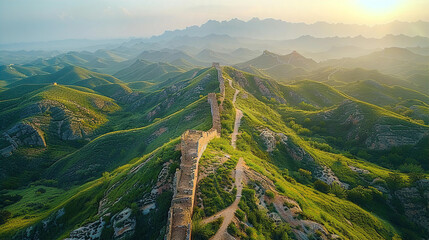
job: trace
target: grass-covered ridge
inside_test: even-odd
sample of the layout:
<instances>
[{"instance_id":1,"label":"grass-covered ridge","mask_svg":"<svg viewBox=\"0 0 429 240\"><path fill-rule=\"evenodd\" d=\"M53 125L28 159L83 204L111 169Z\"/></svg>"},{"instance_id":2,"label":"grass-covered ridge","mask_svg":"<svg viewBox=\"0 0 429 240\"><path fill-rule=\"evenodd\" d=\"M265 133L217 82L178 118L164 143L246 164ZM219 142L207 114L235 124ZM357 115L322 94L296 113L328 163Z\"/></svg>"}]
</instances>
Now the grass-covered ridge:
<instances>
[{"instance_id":1,"label":"grass-covered ridge","mask_svg":"<svg viewBox=\"0 0 429 240\"><path fill-rule=\"evenodd\" d=\"M55 163L48 171L49 178L55 178L68 185L75 181L80 182L89 180L95 177L100 176L102 172L111 170L126 163L143 154L152 151L168 140L173 139L179 136L187 129L191 129L208 130L211 126L211 119L210 108L206 96L178 111L145 127L127 130L111 132L98 137L86 145L81 149Z\"/></svg>"},{"instance_id":2,"label":"grass-covered ridge","mask_svg":"<svg viewBox=\"0 0 429 240\"><path fill-rule=\"evenodd\" d=\"M396 220L399 215L395 215L382 198L378 198L379 194L385 196L371 186L370 182L376 179L382 182L387 181L389 188L394 188L391 184L393 171L363 160L352 157L343 152L330 150L312 142L312 135L309 137L301 135L295 126L290 125L288 117L282 116L285 114L279 104L255 97L244 88L240 87L242 82L233 78L240 86L236 85L241 91L236 103L244 114L240 137L237 142L238 151L234 151L230 146L227 138L212 141L209 146L209 150L203 155L203 159L209 156L228 156L232 159L243 157L250 168L262 174L275 184L277 192L294 200L299 204L306 219L310 219L323 224L329 231L347 239L389 239L410 234L409 229L419 229L407 220ZM301 167L313 170L314 164L330 168L340 181L349 184L350 190L331 190L333 194L326 194L314 189L316 184L304 179L299 175L298 168L291 167L290 163L294 161ZM307 165L298 162L289 156L289 152L284 149L283 144L277 140L275 152L268 154L264 152L264 143L260 138L258 129L267 128L276 133L284 133L288 138L286 148L297 146L315 160L313 164ZM363 104L363 108L375 112L368 113L375 120L380 118L393 119L391 123L420 128L425 126L379 107L358 101L339 92L339 96L357 104ZM356 199L354 194L360 191L365 191L369 194L375 194L371 198L373 202L369 205ZM328 109L321 110L305 111L295 109L294 112L302 112L307 117L322 113ZM401 183L409 186L413 183L406 174L398 174ZM359 174L351 170L350 166L367 171L366 175ZM317 172L309 172L313 182ZM293 110L294 106L284 107L284 110L288 109ZM335 109L340 105L334 105L329 109ZM368 128L375 123L367 123ZM423 234L419 230L413 234ZM339 117L334 115L333 119Z\"/></svg>"}]
</instances>

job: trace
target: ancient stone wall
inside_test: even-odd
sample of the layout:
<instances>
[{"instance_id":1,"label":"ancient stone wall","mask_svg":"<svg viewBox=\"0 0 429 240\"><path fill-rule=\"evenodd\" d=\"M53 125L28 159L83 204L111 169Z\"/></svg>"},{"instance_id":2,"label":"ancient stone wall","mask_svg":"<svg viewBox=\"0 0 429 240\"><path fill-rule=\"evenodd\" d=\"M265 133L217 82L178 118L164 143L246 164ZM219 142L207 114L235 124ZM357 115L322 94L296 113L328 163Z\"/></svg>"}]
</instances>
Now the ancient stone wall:
<instances>
[{"instance_id":1,"label":"ancient stone wall","mask_svg":"<svg viewBox=\"0 0 429 240\"><path fill-rule=\"evenodd\" d=\"M177 170L175 176L175 180L173 184L174 188L174 194L168 217L166 239L182 240L183 239L189 240L191 237L191 232L192 214L195 198L194 200L198 176L198 168L199 160L205 150L208 143L215 137L220 137L221 132L220 115L216 95L215 93L209 93L208 100L211 106L211 110L213 122L212 128L208 131L188 130L183 133L181 137L181 150L182 154L181 159L180 170Z\"/></svg>"},{"instance_id":2,"label":"ancient stone wall","mask_svg":"<svg viewBox=\"0 0 429 240\"><path fill-rule=\"evenodd\" d=\"M221 129L220 114L220 110L218 105L217 102L216 94L214 93L209 93L208 96L208 100L211 106L212 120L212 129L216 130L219 134L221 133Z\"/></svg>"},{"instance_id":3,"label":"ancient stone wall","mask_svg":"<svg viewBox=\"0 0 429 240\"><path fill-rule=\"evenodd\" d=\"M221 105L222 105L225 94L225 81L222 75L222 70L219 64L220 63L213 63L213 67L215 67L217 69L218 73L219 89L220 89L221 97Z\"/></svg>"}]
</instances>

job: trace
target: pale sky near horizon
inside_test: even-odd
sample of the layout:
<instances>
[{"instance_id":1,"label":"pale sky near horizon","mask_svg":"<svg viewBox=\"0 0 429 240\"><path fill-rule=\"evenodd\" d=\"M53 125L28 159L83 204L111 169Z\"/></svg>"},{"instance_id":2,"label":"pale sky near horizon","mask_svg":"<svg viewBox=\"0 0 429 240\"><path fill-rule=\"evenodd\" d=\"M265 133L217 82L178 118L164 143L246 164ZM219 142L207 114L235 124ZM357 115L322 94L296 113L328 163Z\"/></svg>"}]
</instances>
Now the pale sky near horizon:
<instances>
[{"instance_id":1,"label":"pale sky near horizon","mask_svg":"<svg viewBox=\"0 0 429 240\"><path fill-rule=\"evenodd\" d=\"M279 19L291 22L302 22L311 23L319 21L334 23L352 23L373 25L386 23L397 20L411 22L420 20L429 21L429 0L285 0L219 0L215 1L201 0L76 0L0 0L0 43L24 42L69 39L94 39L144 37L161 34L166 30L182 29L188 26L204 24L208 19L219 20L228 20L236 18L246 21L254 17Z\"/></svg>"}]
</instances>

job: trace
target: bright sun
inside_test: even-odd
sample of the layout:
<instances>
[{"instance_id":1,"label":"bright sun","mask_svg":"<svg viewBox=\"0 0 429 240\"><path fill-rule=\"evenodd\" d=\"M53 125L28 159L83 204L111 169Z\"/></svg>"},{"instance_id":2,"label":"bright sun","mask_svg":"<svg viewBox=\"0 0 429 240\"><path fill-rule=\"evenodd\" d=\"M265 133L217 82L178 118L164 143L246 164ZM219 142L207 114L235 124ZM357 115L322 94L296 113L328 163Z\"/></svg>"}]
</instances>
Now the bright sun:
<instances>
[{"instance_id":1,"label":"bright sun","mask_svg":"<svg viewBox=\"0 0 429 240\"><path fill-rule=\"evenodd\" d=\"M386 13L392 10L398 5L399 1L400 0L358 0L358 1L362 6L368 10L378 13Z\"/></svg>"}]
</instances>

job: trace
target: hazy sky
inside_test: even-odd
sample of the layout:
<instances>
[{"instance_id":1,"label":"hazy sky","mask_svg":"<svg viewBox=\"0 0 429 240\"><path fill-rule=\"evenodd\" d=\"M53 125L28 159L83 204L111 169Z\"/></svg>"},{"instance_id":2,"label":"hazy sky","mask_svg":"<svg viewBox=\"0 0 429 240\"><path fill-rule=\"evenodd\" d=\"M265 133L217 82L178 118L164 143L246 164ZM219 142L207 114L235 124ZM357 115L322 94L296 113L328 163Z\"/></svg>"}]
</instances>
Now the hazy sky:
<instances>
[{"instance_id":1,"label":"hazy sky","mask_svg":"<svg viewBox=\"0 0 429 240\"><path fill-rule=\"evenodd\" d=\"M280 19L292 22L303 22L310 23L319 21L370 24L370 25L390 22L395 20L404 21L429 21L429 0L265 0L261 1L251 0L219 0L215 1L199 0L186 1L180 0L0 0L0 43L39 41L66 39L79 39L83 38L94 39L138 37L156 35L160 34L166 30L172 30L192 25L201 25L210 19L219 20L228 20L234 18L248 20L254 17Z\"/></svg>"}]
</instances>

